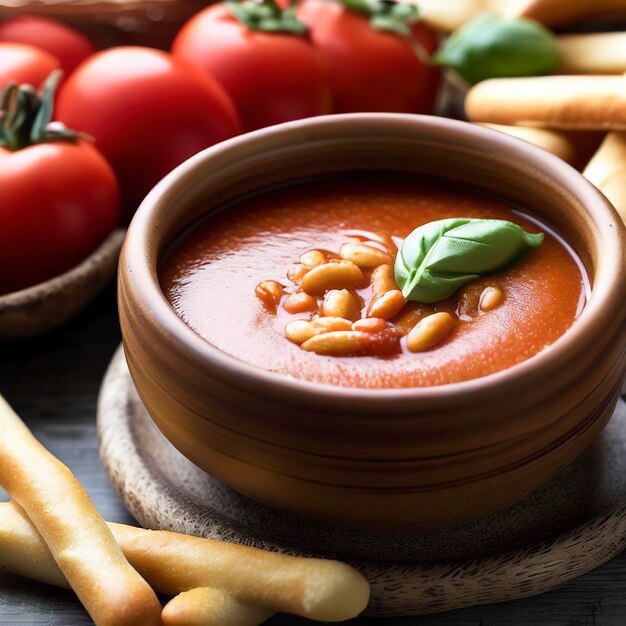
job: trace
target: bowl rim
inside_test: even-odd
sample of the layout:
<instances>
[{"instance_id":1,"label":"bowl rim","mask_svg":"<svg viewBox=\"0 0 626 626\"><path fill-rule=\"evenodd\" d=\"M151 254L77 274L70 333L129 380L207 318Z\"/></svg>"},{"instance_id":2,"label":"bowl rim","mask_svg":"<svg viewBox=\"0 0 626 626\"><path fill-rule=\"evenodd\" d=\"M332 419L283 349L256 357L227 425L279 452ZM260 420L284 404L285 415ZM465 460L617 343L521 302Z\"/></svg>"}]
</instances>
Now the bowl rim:
<instances>
[{"instance_id":1,"label":"bowl rim","mask_svg":"<svg viewBox=\"0 0 626 626\"><path fill-rule=\"evenodd\" d=\"M325 116L285 123L238 136L208 148L187 160L167 175L142 202L129 227L120 264L120 271L131 283L137 300L146 307L149 323L163 341L178 348L200 368L210 368L213 376L249 389L272 394L279 393L300 403L308 400L347 403L364 400L378 407L392 400L430 402L452 395L463 400L475 399L489 390L526 386L534 378L539 380L545 368L557 369L572 360L585 342L585 335L597 335L600 327L613 318L605 312L615 312L626 294L623 278L626 274L626 229L611 203L574 168L555 156L525 141L486 127L452 119L421 115L385 113L358 113ZM224 352L199 335L179 317L163 293L158 280L158 262L154 237L158 230L159 213L175 201L175 190L220 156L264 139L275 139L305 129L314 133L316 129L337 127L339 135L342 126L357 124L366 132L374 126L379 130L387 124L410 125L416 130L425 127L488 143L496 150L533 160L536 169L544 174L554 173L567 180L567 189L587 208L587 212L601 236L595 274L589 277L592 284L591 294L581 315L561 337L535 355L513 366L479 378L433 386L378 389L342 386L300 379L251 364Z\"/></svg>"}]
</instances>

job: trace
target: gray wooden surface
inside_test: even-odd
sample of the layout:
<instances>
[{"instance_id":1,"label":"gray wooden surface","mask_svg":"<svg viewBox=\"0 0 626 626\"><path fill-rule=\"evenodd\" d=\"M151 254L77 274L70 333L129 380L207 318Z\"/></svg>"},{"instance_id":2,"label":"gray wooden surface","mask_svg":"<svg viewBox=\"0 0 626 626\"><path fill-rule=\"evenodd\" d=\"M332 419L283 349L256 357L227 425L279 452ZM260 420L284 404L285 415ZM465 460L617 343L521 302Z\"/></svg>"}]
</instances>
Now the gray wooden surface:
<instances>
[{"instance_id":1,"label":"gray wooden surface","mask_svg":"<svg viewBox=\"0 0 626 626\"><path fill-rule=\"evenodd\" d=\"M133 523L113 490L99 461L95 433L95 408L99 384L106 367L120 340L115 308L113 290L109 289L78 320L43 340L0 345L0 391L13 405L44 444L70 467L84 484L101 513L109 520ZM460 626L533 625L626 625L626 555L621 555L596 571L546 594L514 603L477 607L440 615L419 618L353 620L352 626L456 625ZM0 572L0 625L65 626L85 625L91 622L79 603L71 593ZM269 626L303 626L312 622L286 616L277 616L268 622ZM0 491L0 501L7 496Z\"/></svg>"}]
</instances>

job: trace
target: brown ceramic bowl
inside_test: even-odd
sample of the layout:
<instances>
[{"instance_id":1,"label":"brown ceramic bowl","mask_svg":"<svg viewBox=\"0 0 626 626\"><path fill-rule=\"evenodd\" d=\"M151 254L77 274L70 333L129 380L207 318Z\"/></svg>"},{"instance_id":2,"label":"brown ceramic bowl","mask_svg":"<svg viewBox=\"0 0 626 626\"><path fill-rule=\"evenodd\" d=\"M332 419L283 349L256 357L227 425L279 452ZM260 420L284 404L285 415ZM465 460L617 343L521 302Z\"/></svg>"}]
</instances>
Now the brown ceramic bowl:
<instances>
[{"instance_id":1,"label":"brown ceramic bowl","mask_svg":"<svg viewBox=\"0 0 626 626\"><path fill-rule=\"evenodd\" d=\"M242 493L273 508L303 517L351 527L382 529L439 527L464 522L517 502L576 458L602 429L612 413L626 368L626 238L621 220L602 195L575 170L547 152L489 129L440 118L383 114L362 114L319 118L270 128L236 138L204 151L180 166L155 188L141 206L131 224L121 257L119 289L120 317L127 359L134 382L151 416L168 439L194 463ZM570 331L535 357L502 372L471 381L427 388L376 390L336 387L297 380L247 364L217 350L179 319L160 290L157 274L160 259L173 238L197 218L243 193L304 177L365 169L413 172L470 185L521 205L559 231L580 255L593 285L589 303Z\"/></svg>"}]
</instances>

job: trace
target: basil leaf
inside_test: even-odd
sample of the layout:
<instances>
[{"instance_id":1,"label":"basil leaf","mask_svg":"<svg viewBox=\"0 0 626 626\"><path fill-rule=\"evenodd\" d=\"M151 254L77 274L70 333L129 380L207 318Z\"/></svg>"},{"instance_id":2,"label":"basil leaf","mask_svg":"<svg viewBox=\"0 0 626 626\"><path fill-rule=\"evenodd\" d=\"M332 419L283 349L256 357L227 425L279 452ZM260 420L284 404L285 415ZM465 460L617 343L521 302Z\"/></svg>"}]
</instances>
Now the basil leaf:
<instances>
[{"instance_id":1,"label":"basil leaf","mask_svg":"<svg viewBox=\"0 0 626 626\"><path fill-rule=\"evenodd\" d=\"M458 218L430 222L416 229L404 239L395 261L395 278L406 300L431 303L450 297L463 285L482 276L493 274L503 270L540 245L544 238L543 233L533 234L527 232L518 225L505 220Z\"/></svg>"},{"instance_id":2,"label":"basil leaf","mask_svg":"<svg viewBox=\"0 0 626 626\"><path fill-rule=\"evenodd\" d=\"M553 35L550 31L537 22L522 18L504 18L488 13L478 16L451 35L432 59L435 64L452 68L469 83L476 83L489 78L531 76L550 72L557 66L559 59Z\"/></svg>"}]
</instances>

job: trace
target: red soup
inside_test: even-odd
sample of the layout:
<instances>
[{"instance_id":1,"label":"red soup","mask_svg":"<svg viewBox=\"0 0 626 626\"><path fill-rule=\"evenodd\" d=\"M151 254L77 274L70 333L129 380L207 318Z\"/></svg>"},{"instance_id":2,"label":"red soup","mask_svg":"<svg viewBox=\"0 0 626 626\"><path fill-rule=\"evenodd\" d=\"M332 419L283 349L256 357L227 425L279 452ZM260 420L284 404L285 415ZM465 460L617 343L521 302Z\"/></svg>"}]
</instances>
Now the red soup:
<instances>
[{"instance_id":1,"label":"red soup","mask_svg":"<svg viewBox=\"0 0 626 626\"><path fill-rule=\"evenodd\" d=\"M570 328L585 306L587 278L577 256L550 228L497 199L466 189L405 177L370 175L337 180L306 182L253 195L205 219L183 236L166 255L160 271L162 290L179 316L202 337L224 352L256 366L291 377L346 387L383 388L431 386L479 378L511 367L546 349ZM394 278L393 264L403 239L418 226L446 218L508 219L531 233L544 232L544 243L503 271L470 281L448 298L429 304L404 300Z\"/></svg>"}]
</instances>

